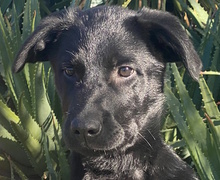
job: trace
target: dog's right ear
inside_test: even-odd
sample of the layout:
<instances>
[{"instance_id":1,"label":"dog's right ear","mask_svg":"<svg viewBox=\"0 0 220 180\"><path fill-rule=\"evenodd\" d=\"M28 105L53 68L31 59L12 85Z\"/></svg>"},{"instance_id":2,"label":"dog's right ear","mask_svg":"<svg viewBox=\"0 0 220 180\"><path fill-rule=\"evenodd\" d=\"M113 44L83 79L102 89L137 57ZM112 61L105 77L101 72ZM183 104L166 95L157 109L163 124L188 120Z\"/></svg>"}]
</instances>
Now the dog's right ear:
<instances>
[{"instance_id":1,"label":"dog's right ear","mask_svg":"<svg viewBox=\"0 0 220 180\"><path fill-rule=\"evenodd\" d=\"M34 63L38 61L48 61L48 54L50 50L50 47L54 44L61 33L62 31L66 30L74 23L75 15L75 11L64 10L59 12L54 13L47 17L43 19L37 27L36 29L31 35L24 43L22 47L18 53L15 59L12 69L13 72L19 72L24 66L26 62Z\"/></svg>"}]
</instances>

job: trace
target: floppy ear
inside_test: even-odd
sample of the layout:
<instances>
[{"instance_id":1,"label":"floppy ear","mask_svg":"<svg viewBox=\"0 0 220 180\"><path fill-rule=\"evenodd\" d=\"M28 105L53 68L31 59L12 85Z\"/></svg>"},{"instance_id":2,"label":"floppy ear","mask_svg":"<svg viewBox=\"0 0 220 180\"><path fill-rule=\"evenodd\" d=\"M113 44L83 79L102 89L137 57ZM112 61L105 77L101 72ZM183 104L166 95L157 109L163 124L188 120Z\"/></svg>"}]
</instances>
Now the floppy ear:
<instances>
[{"instance_id":1,"label":"floppy ear","mask_svg":"<svg viewBox=\"0 0 220 180\"><path fill-rule=\"evenodd\" d=\"M51 14L51 15L43 19L37 27L36 29L31 35L24 43L22 47L18 53L15 59L12 69L13 72L19 72L24 66L26 62L34 63L38 61L47 61L48 59L48 54L50 51L51 46L54 44L58 37L61 32L62 31L68 29L73 23L75 18L74 11L73 11L64 10L59 12Z\"/></svg>"},{"instance_id":2,"label":"floppy ear","mask_svg":"<svg viewBox=\"0 0 220 180\"><path fill-rule=\"evenodd\" d=\"M202 64L200 59L187 35L185 31L182 27L178 19L174 16L169 13L156 10L152 10L144 8L138 13L137 20L138 24L140 25L143 30L144 27L144 32L147 32L147 36L146 40L148 45L155 54L155 55L160 54L164 62L179 62L179 61L183 62L186 68L190 74L193 79L198 81L199 75L202 68Z\"/></svg>"}]
</instances>

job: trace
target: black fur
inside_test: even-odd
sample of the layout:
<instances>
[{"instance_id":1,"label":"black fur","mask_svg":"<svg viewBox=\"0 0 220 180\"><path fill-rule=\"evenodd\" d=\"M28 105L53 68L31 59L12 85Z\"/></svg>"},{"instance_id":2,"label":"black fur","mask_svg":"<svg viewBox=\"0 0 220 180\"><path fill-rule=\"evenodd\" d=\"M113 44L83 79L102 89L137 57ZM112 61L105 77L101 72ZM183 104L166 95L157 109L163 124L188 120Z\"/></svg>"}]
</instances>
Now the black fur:
<instances>
[{"instance_id":1,"label":"black fur","mask_svg":"<svg viewBox=\"0 0 220 180\"><path fill-rule=\"evenodd\" d=\"M62 102L62 107L66 118L63 128L63 136L66 144L72 152L72 179L127 179L140 180L144 179L167 180L174 179L183 180L196 179L194 172L163 142L160 136L160 121L163 115L163 105L164 101L163 86L165 67L166 62L183 62L190 75L197 81L202 66L199 58L185 32L176 18L168 13L144 8L138 12L118 7L108 7L102 6L84 11L80 11L72 8L51 15L43 20L34 32L26 41L17 56L13 68L14 72L20 71L27 62L50 61L55 74L55 81L58 93Z\"/></svg>"}]
</instances>

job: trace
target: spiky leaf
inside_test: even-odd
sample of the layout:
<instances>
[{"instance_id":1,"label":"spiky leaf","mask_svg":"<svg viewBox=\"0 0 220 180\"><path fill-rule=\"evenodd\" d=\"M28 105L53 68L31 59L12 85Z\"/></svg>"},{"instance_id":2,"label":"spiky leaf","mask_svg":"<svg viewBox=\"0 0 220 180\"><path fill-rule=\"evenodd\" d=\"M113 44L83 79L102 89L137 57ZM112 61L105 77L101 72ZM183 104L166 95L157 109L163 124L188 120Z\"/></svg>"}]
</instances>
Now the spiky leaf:
<instances>
[{"instance_id":1,"label":"spiky leaf","mask_svg":"<svg viewBox=\"0 0 220 180\"><path fill-rule=\"evenodd\" d=\"M56 149L58 154L59 168L60 166L60 173L61 179L70 179L70 167L66 158L66 156L64 148L62 147L60 133L61 135L61 129L59 125L58 128L55 122L53 122L53 123L55 138Z\"/></svg>"},{"instance_id":2,"label":"spiky leaf","mask_svg":"<svg viewBox=\"0 0 220 180\"><path fill-rule=\"evenodd\" d=\"M43 148L41 144L35 139L26 131L18 124L12 122L11 124L13 129L22 145L27 153L31 163L34 168L39 175L43 175L43 173L46 167L45 160L43 152Z\"/></svg>"},{"instance_id":3,"label":"spiky leaf","mask_svg":"<svg viewBox=\"0 0 220 180\"><path fill-rule=\"evenodd\" d=\"M206 137L207 135L206 127L204 123L203 124L203 120L189 96L181 77L175 64L173 62L171 65L175 79L176 85L181 101L183 109L183 114L184 112L189 128L190 126L190 130L193 135L194 139L198 139L199 140L198 143L200 144L200 148L204 149L204 151L207 151L207 146L205 138L200 138L202 137Z\"/></svg>"},{"instance_id":4,"label":"spiky leaf","mask_svg":"<svg viewBox=\"0 0 220 180\"><path fill-rule=\"evenodd\" d=\"M165 84L165 88L164 88L167 99L167 101L170 107L171 112L175 119L179 129L187 145L190 152L192 158L196 166L196 168L201 178L205 180L207 179L211 180L216 178L215 177L211 168L210 162L209 161L202 151L202 150L199 145L196 141L197 141L191 132L184 119L180 114L181 114L180 110L182 109L182 105L181 104L171 91L170 88L169 90ZM203 136L200 137L203 138Z\"/></svg>"}]
</instances>

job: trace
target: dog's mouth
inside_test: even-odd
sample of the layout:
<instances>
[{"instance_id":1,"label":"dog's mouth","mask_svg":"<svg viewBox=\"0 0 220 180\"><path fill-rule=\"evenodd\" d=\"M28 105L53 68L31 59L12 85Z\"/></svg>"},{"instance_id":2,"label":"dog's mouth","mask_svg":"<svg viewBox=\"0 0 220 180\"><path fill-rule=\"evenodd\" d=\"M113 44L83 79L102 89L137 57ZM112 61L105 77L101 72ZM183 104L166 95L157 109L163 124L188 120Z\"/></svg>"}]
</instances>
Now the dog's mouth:
<instances>
[{"instance_id":1,"label":"dog's mouth","mask_svg":"<svg viewBox=\"0 0 220 180\"><path fill-rule=\"evenodd\" d=\"M127 134L123 127L119 124L116 122L111 122L111 124L106 124L102 126L101 130L97 131L98 132L90 130L89 134L87 130L74 131L71 127L71 122L66 121L65 126L63 133L65 142L69 149L70 149L79 153L84 154L91 154L112 151L112 150L121 149L121 148L125 143L128 139Z\"/></svg>"}]
</instances>

